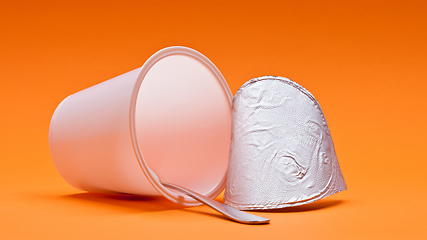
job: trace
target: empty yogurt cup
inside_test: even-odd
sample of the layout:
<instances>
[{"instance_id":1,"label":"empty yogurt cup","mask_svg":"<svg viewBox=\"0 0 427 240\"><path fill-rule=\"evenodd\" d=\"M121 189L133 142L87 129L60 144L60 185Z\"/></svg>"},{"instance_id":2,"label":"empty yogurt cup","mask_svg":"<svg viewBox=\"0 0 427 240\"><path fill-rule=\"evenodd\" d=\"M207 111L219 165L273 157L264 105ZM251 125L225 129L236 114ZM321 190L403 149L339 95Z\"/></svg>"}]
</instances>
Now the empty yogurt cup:
<instances>
[{"instance_id":1,"label":"empty yogurt cup","mask_svg":"<svg viewBox=\"0 0 427 240\"><path fill-rule=\"evenodd\" d=\"M231 126L232 94L223 76L211 61L197 51L184 47L170 47L159 51L149 58L142 67L131 71L71 95L64 99L55 110L50 124L49 137L50 151L56 167L64 179L73 186L82 190L94 192L113 192L144 195L162 195L175 202L188 206L193 206L201 204L193 199L163 187L162 182L168 182L187 188L211 198L215 197L224 189L230 142Z\"/></svg>"}]
</instances>

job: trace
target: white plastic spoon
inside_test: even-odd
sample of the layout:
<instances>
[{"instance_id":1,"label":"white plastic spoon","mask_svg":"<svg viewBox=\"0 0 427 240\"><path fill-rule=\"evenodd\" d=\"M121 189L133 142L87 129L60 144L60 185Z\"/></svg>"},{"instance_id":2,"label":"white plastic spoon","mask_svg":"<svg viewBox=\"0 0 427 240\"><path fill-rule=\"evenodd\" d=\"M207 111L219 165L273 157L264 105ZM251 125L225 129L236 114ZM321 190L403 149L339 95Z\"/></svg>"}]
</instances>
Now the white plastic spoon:
<instances>
[{"instance_id":1,"label":"white plastic spoon","mask_svg":"<svg viewBox=\"0 0 427 240\"><path fill-rule=\"evenodd\" d=\"M221 213L233 220L240 223L249 224L267 224L271 221L269 219L253 215L236 209L220 203L214 200L209 198L190 190L168 183L162 183L162 185L168 188L176 190L181 192L203 203Z\"/></svg>"}]
</instances>

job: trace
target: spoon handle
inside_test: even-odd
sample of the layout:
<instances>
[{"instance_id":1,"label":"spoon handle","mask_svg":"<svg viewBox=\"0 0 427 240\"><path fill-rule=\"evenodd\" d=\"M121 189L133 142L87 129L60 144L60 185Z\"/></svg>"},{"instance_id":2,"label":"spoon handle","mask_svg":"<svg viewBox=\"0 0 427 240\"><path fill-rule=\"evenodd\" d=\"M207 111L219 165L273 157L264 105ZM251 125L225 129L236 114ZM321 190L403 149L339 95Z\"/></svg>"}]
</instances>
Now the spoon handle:
<instances>
[{"instance_id":1,"label":"spoon handle","mask_svg":"<svg viewBox=\"0 0 427 240\"><path fill-rule=\"evenodd\" d=\"M266 224L270 222L270 220L265 218L253 215L236 209L220 203L214 200L197 193L188 189L183 188L169 183L162 183L162 185L168 188L176 190L181 192L203 203L221 213L233 220L241 223L248 224Z\"/></svg>"}]
</instances>

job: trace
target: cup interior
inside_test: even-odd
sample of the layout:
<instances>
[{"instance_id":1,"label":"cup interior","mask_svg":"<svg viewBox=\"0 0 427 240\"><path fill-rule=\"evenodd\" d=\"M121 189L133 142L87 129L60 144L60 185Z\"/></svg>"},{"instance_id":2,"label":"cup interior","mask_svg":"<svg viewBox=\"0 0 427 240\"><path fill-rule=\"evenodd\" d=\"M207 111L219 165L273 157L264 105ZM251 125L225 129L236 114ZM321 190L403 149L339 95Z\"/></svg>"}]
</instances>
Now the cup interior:
<instances>
[{"instance_id":1,"label":"cup interior","mask_svg":"<svg viewBox=\"0 0 427 240\"><path fill-rule=\"evenodd\" d=\"M228 162L231 128L231 93L223 77L216 67L205 57L196 51L183 47L176 49L168 49L152 57L143 67L139 76L140 84L136 94L134 114L134 125L136 149L141 166L149 179L158 191L171 200L189 205L195 204L195 200L162 186L160 182L167 182L187 188L207 196L213 197L219 194L224 188Z\"/></svg>"}]
</instances>

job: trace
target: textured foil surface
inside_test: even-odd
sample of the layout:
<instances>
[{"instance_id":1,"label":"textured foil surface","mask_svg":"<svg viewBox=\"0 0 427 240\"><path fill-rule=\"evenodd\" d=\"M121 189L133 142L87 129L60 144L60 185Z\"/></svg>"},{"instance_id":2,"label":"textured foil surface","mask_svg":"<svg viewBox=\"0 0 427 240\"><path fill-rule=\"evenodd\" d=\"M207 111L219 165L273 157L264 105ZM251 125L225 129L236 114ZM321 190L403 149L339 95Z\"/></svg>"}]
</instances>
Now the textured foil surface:
<instances>
[{"instance_id":1,"label":"textured foil surface","mask_svg":"<svg viewBox=\"0 0 427 240\"><path fill-rule=\"evenodd\" d=\"M283 77L264 76L250 80L239 89L234 98L233 108L232 137L226 187L224 197L225 204L243 210L260 209L274 209L307 204L347 189L347 187L340 169L330 132L323 113L319 104L312 94L296 83Z\"/></svg>"}]
</instances>

